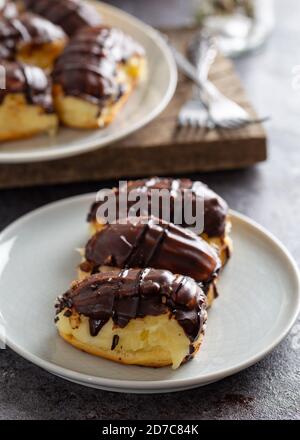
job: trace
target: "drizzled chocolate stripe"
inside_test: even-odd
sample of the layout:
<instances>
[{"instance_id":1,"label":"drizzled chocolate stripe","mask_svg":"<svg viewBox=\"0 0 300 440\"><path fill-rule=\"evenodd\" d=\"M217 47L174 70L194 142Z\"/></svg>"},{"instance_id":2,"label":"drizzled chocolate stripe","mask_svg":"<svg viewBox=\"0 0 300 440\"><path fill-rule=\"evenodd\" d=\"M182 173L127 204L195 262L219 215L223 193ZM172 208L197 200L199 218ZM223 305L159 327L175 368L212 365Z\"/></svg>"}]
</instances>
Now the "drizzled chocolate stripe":
<instances>
[{"instance_id":1,"label":"drizzled chocolate stripe","mask_svg":"<svg viewBox=\"0 0 300 440\"><path fill-rule=\"evenodd\" d=\"M204 232L210 237L223 237L225 233L226 221L228 213L228 207L225 201L201 182L193 182L188 179L181 179L161 178L153 177L155 178L133 181L128 182L127 190L131 192L132 196L147 195L148 199L148 204L147 211L140 214L150 216L151 210L151 189L162 190L166 190L170 191L170 219L166 219L174 223L176 201L180 198L182 198L184 193L190 195L193 211L195 210L197 200L204 200ZM97 216L97 209L101 206L101 202L97 202L92 205L88 218L89 222L95 221ZM126 186L114 189L118 207L119 204L119 197L125 194ZM128 200L128 209L127 216L130 209L136 202L133 196L132 201ZM159 216L163 219L163 203L161 203ZM190 225L185 224L183 215L183 220L182 227L189 227ZM159 198L162 202L163 197Z\"/></svg>"},{"instance_id":2,"label":"drizzled chocolate stripe","mask_svg":"<svg viewBox=\"0 0 300 440\"><path fill-rule=\"evenodd\" d=\"M161 221L157 225L157 220L145 218L131 221L127 218L127 224L119 223L107 225L90 239L86 246L85 253L86 261L80 266L83 271L94 273L98 271L101 266L109 266L121 268L141 268L150 267L169 270L174 273L178 273L192 277L198 282L208 283L215 278L221 266L219 258L213 248L199 236L183 228Z\"/></svg>"},{"instance_id":3,"label":"drizzled chocolate stripe","mask_svg":"<svg viewBox=\"0 0 300 440\"><path fill-rule=\"evenodd\" d=\"M205 296L200 286L191 278L173 274L165 270L145 269L141 270L129 269L118 273L112 272L94 275L83 281L76 284L60 298L57 307L57 314L66 309L71 309L76 312L90 318L90 330L92 335L96 335L111 317L115 325L122 328L126 326L130 320L147 316L158 316L169 312L173 315L184 330L191 342L195 341L203 329L206 318L206 303Z\"/></svg>"},{"instance_id":4,"label":"drizzled chocolate stripe","mask_svg":"<svg viewBox=\"0 0 300 440\"><path fill-rule=\"evenodd\" d=\"M9 20L9 19L2 18L0 28L0 58L13 61L15 59L17 51L24 45L29 44L34 47L55 41L65 39L66 36L62 29L56 26L47 20L30 13L25 13L20 16Z\"/></svg>"},{"instance_id":5,"label":"drizzled chocolate stripe","mask_svg":"<svg viewBox=\"0 0 300 440\"><path fill-rule=\"evenodd\" d=\"M91 5L86 2L79 0L22 0L26 8L46 18L55 24L60 25L69 36L72 36L85 26L96 26L102 23L101 17L97 10Z\"/></svg>"},{"instance_id":6,"label":"drizzled chocolate stripe","mask_svg":"<svg viewBox=\"0 0 300 440\"><path fill-rule=\"evenodd\" d=\"M119 224L112 227L110 225L100 232L113 236L115 234L119 235L120 239L129 246L129 254L123 264L123 266L127 268L134 267L145 267L149 266L156 267L154 261L151 265L152 260L162 245L166 236L167 230L171 227L167 223L161 222L159 228L157 237L152 237L155 241L149 246L148 241L155 228L155 224L153 220L149 219L145 219L145 224L141 222L129 223L123 227L123 225ZM107 250L109 254L105 261L113 260L112 261L118 260L118 258L112 254L110 254L110 250L102 249L103 255ZM94 236L95 243L97 247L97 240ZM119 249L114 248L117 254ZM89 248L90 241L86 248ZM87 259L90 263L93 261ZM113 228L116 231L112 231Z\"/></svg>"},{"instance_id":7,"label":"drizzled chocolate stripe","mask_svg":"<svg viewBox=\"0 0 300 440\"><path fill-rule=\"evenodd\" d=\"M129 242L125 236L120 237L123 242L129 246L129 253L125 260L123 266L126 268L135 266L136 253L143 244L145 240L145 236L148 232L149 226L147 223L143 227L136 230L137 235L134 238L133 243L129 243ZM88 254L91 250L88 261L94 265L91 258L93 253L93 245L90 241L87 245L86 250ZM109 250L108 251L110 255L104 261L112 260L110 261L117 261L118 258L113 256ZM108 226L105 230L106 232L110 227ZM95 243L98 237L94 237ZM91 247L88 245L91 244Z\"/></svg>"},{"instance_id":8,"label":"drizzled chocolate stripe","mask_svg":"<svg viewBox=\"0 0 300 440\"><path fill-rule=\"evenodd\" d=\"M13 94L22 94L25 96L27 103L40 106L48 113L54 112L52 97L52 87L50 79L43 70L37 67L27 65L23 65L20 63L4 61L0 64L4 67L6 75L6 87L4 90L0 89L0 103L1 105L6 95Z\"/></svg>"},{"instance_id":9,"label":"drizzled chocolate stripe","mask_svg":"<svg viewBox=\"0 0 300 440\"><path fill-rule=\"evenodd\" d=\"M120 83L118 76L118 65L136 55L140 56L143 52L142 48L133 41L129 36L125 35L122 31L104 26L90 28L86 28L73 38L57 61L53 73L54 83L61 86L65 95L78 97L100 106L104 105L108 101L116 102L124 93L124 84Z\"/></svg>"},{"instance_id":10,"label":"drizzled chocolate stripe","mask_svg":"<svg viewBox=\"0 0 300 440\"><path fill-rule=\"evenodd\" d=\"M156 239L153 246L148 255L145 260L145 266L151 266L155 267L155 260L156 255L161 257L162 252L163 254L163 249L165 249L165 245L167 240L167 238L171 236L171 231L172 225L161 222L161 233ZM178 271L174 270L174 272L181 272L182 271ZM154 264L151 264L153 260ZM167 233L170 231L170 234Z\"/></svg>"}]
</instances>

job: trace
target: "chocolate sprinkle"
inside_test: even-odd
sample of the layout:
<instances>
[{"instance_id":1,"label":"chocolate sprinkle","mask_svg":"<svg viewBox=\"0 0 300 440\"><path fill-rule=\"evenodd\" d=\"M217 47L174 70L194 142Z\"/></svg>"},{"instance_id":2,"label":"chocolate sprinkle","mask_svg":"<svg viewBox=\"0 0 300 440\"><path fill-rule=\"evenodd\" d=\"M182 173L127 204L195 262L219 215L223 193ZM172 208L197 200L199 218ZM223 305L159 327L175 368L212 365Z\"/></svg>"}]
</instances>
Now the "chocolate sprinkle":
<instances>
[{"instance_id":1,"label":"chocolate sprinkle","mask_svg":"<svg viewBox=\"0 0 300 440\"><path fill-rule=\"evenodd\" d=\"M118 335L114 335L111 348L112 351L116 348L119 342L119 338L120 339Z\"/></svg>"}]
</instances>

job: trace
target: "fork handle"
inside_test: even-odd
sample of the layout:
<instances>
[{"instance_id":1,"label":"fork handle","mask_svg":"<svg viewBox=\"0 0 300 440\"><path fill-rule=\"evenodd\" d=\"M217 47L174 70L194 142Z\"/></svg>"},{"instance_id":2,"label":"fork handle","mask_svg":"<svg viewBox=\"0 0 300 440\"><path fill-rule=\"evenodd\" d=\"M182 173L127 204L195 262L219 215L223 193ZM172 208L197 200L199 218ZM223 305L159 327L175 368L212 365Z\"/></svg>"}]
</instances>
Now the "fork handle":
<instances>
[{"instance_id":1,"label":"fork handle","mask_svg":"<svg viewBox=\"0 0 300 440\"><path fill-rule=\"evenodd\" d=\"M191 62L196 68L199 76L203 81L207 81L209 71L216 58L217 54L217 49L215 41L215 38L203 30L202 30L197 32L197 33L190 43L187 50L188 58Z\"/></svg>"},{"instance_id":2,"label":"fork handle","mask_svg":"<svg viewBox=\"0 0 300 440\"><path fill-rule=\"evenodd\" d=\"M183 55L172 45L169 42L169 46L172 52L176 62L180 70L198 86L201 91L204 91L204 85L203 81L199 78L198 72L194 65Z\"/></svg>"},{"instance_id":3,"label":"fork handle","mask_svg":"<svg viewBox=\"0 0 300 440\"><path fill-rule=\"evenodd\" d=\"M183 55L171 44L169 42L169 46L172 52L176 62L179 69L198 86L202 102L206 109L209 109L210 105L210 102L218 98L221 94L215 86L208 80L203 81L199 75L196 67Z\"/></svg>"}]
</instances>

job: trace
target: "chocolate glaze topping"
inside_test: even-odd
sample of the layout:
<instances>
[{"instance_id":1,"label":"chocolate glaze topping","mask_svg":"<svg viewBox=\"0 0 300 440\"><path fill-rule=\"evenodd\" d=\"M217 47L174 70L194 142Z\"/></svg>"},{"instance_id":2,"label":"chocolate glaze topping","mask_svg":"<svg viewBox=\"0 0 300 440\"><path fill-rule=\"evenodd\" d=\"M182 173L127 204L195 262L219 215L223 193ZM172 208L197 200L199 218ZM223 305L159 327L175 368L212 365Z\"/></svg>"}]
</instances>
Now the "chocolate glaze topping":
<instances>
[{"instance_id":1,"label":"chocolate glaze topping","mask_svg":"<svg viewBox=\"0 0 300 440\"><path fill-rule=\"evenodd\" d=\"M10 19L17 16L18 14L18 10L16 4L8 0L2 0L2 2L0 2L0 19L4 17L5 18Z\"/></svg>"},{"instance_id":2,"label":"chocolate glaze topping","mask_svg":"<svg viewBox=\"0 0 300 440\"><path fill-rule=\"evenodd\" d=\"M150 195L151 189L166 189L171 191L170 221L174 223L174 207L177 199L182 196L184 191L190 195L192 204L195 204L197 198L204 198L204 232L210 237L223 237L225 233L226 219L228 212L228 207L226 203L223 199L201 182L194 182L189 179L181 179L161 178L156 177L149 179L139 180L128 182L127 190L132 191L137 195L146 193L148 196L148 211L140 215L148 215L151 211L151 200ZM101 202L97 202L92 205L87 221L91 222L96 220L97 210L101 206ZM118 201L123 188L119 189L114 189L117 201ZM128 211L137 201L128 201ZM185 227L189 226L183 222L180 226ZM164 216L161 209L160 217ZM123 190L126 191L125 185Z\"/></svg>"},{"instance_id":3,"label":"chocolate glaze topping","mask_svg":"<svg viewBox=\"0 0 300 440\"><path fill-rule=\"evenodd\" d=\"M2 61L1 64L5 68L6 76L6 89L0 89L0 103L1 105L6 95L11 94L24 94L26 99L27 103L40 106L48 113L54 112L52 97L52 88L50 79L43 70L37 67L20 64L22 63Z\"/></svg>"},{"instance_id":4,"label":"chocolate glaze topping","mask_svg":"<svg viewBox=\"0 0 300 440\"><path fill-rule=\"evenodd\" d=\"M94 235L86 245L85 254L86 259L89 264L83 263L81 269L96 273L99 266L106 265L121 268L143 268L150 267L169 270L174 273L178 273L192 277L198 282L209 282L216 276L221 264L216 252L209 244L200 237L190 231L163 221L158 222L153 219L141 218L137 220L128 220L126 224L120 223L107 225L104 229Z\"/></svg>"},{"instance_id":5,"label":"chocolate glaze topping","mask_svg":"<svg viewBox=\"0 0 300 440\"><path fill-rule=\"evenodd\" d=\"M67 38L62 29L43 18L30 13L25 13L18 17L10 19L2 19L0 23L0 59L13 60L15 59L17 51L25 45L31 45L33 47L54 41Z\"/></svg>"},{"instance_id":6,"label":"chocolate glaze topping","mask_svg":"<svg viewBox=\"0 0 300 440\"><path fill-rule=\"evenodd\" d=\"M131 319L140 318L147 316L156 316L170 312L182 327L191 342L195 341L202 330L206 320L206 303L205 296L200 286L191 278L180 275L175 275L168 271L152 269L128 269L118 273L112 272L94 275L83 281L77 283L59 299L57 306L57 313L66 309L70 309L90 318L90 327L91 335L96 336L108 320L112 318L115 325L122 328L126 326Z\"/></svg>"},{"instance_id":7,"label":"chocolate glaze topping","mask_svg":"<svg viewBox=\"0 0 300 440\"><path fill-rule=\"evenodd\" d=\"M117 78L117 70L118 64L129 59L132 55L143 55L143 49L122 31L104 26L82 29L71 41L57 61L53 73L54 83L60 85L66 95L79 97L89 101L97 105L102 105L108 100L117 101L124 92L124 85L119 82Z\"/></svg>"},{"instance_id":8,"label":"chocolate glaze topping","mask_svg":"<svg viewBox=\"0 0 300 440\"><path fill-rule=\"evenodd\" d=\"M26 8L46 18L52 22L62 27L67 34L71 36L78 32L83 26L96 26L100 24L102 20L97 10L91 5L81 0L22 0Z\"/></svg>"}]
</instances>

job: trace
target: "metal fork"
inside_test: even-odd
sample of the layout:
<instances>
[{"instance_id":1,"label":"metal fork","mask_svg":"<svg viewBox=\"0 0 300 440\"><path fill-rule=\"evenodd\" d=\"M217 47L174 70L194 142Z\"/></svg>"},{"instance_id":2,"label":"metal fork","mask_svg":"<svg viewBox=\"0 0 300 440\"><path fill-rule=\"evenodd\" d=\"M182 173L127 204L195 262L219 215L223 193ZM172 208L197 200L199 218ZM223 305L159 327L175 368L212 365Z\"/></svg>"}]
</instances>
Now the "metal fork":
<instances>
[{"instance_id":1,"label":"metal fork","mask_svg":"<svg viewBox=\"0 0 300 440\"><path fill-rule=\"evenodd\" d=\"M213 38L201 30L192 41L188 48L188 56L196 68L198 77L203 81L207 80L208 76L209 70L215 59L217 52ZM214 125L210 118L207 105L202 102L199 87L195 85L193 88L192 98L187 101L181 108L178 117L178 124L183 127L187 126L198 127L213 127Z\"/></svg>"},{"instance_id":2,"label":"metal fork","mask_svg":"<svg viewBox=\"0 0 300 440\"><path fill-rule=\"evenodd\" d=\"M240 106L225 96L207 79L203 79L199 73L199 67L197 68L182 54L173 46L169 43L171 49L177 64L181 71L195 83L198 87L199 96L202 106L198 104L196 98L192 99L185 111L184 117L179 117L178 121L179 125L185 126L189 125L194 126L213 126L222 129L236 129L246 125L265 121L268 118L260 118L254 119ZM203 108L207 111L208 116L204 121L204 112Z\"/></svg>"}]
</instances>

